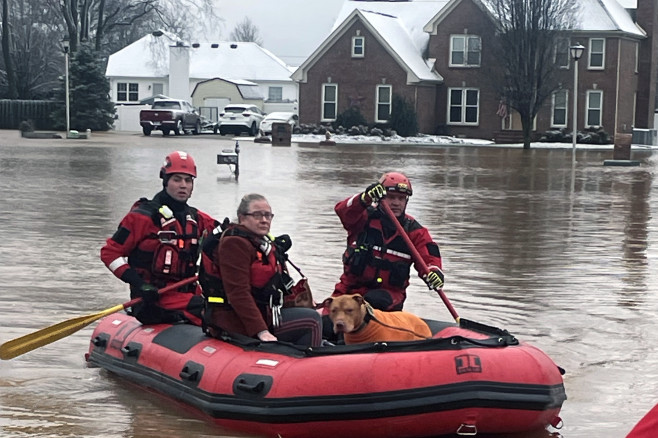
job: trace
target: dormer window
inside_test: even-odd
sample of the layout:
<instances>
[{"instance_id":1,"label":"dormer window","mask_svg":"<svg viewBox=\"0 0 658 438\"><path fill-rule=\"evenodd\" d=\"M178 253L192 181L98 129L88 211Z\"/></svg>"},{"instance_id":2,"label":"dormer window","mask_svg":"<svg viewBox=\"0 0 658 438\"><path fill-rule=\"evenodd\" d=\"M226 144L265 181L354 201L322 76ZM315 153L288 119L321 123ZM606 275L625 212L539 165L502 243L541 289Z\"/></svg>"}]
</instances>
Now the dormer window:
<instances>
[{"instance_id":1,"label":"dormer window","mask_svg":"<svg viewBox=\"0 0 658 438\"><path fill-rule=\"evenodd\" d=\"M363 58L364 56L364 50L365 38L362 36L356 36L352 37L352 48L351 52L353 58Z\"/></svg>"}]
</instances>

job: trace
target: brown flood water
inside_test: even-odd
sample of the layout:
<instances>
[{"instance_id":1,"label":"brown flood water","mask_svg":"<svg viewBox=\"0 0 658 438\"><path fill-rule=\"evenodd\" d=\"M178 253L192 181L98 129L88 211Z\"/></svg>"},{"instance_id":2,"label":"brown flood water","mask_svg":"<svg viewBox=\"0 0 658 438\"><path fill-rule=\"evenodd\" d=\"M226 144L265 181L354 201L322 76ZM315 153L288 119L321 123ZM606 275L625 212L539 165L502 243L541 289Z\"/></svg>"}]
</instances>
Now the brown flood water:
<instances>
[{"instance_id":1,"label":"brown flood water","mask_svg":"<svg viewBox=\"0 0 658 438\"><path fill-rule=\"evenodd\" d=\"M241 195L257 191L268 197L276 214L272 232L291 234L294 243L289 256L309 278L317 301L329 294L340 273L345 234L332 208L336 202L363 189L385 170L400 170L410 177L415 191L407 211L429 229L441 248L446 276L446 293L457 312L465 318L501 327L542 349L564 370L568 399L562 409L563 429L536 435L567 438L624 437L643 414L658 401L658 337L655 320L658 309L658 198L655 191L656 158L650 150L634 150L633 157L643 163L638 167L602 166L613 151L578 150L574 166L570 148L525 150L519 148L365 145L323 147L313 144L274 147L240 139L240 178L236 182L226 165L215 165L218 152L234 146L234 140L213 135L170 137L96 133L92 140L21 140L15 132L0 131L0 186L3 192L0 213L0 343L72 317L94 313L128 300L128 290L99 262L99 249L137 198L155 194L161 187L157 172L166 154L179 148L192 154L200 168L191 204L220 219L234 216ZM93 325L62 340L0 364L0 437L233 437L239 435L218 429L195 413L97 369L87 368L84 359ZM451 320L442 301L414 276L405 309L429 318Z\"/></svg>"}]
</instances>

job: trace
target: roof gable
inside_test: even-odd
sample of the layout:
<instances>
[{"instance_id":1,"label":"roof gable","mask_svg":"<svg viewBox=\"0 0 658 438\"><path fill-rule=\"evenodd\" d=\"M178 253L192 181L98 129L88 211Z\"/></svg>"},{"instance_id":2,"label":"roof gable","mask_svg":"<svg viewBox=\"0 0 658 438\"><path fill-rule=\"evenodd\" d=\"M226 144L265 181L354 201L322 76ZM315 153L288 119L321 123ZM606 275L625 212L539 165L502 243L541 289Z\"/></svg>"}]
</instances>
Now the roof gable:
<instances>
[{"instance_id":1,"label":"roof gable","mask_svg":"<svg viewBox=\"0 0 658 438\"><path fill-rule=\"evenodd\" d=\"M411 83L424 81L437 82L443 81L441 76L433 70L433 60L425 61L422 56L427 44L429 36L425 34L423 38L414 39L404 24L402 20L395 16L367 10L354 9L332 32L329 36L292 75L293 80L304 81L308 70L316 63L355 22L361 22L364 26L407 73L407 81Z\"/></svg>"}]
</instances>

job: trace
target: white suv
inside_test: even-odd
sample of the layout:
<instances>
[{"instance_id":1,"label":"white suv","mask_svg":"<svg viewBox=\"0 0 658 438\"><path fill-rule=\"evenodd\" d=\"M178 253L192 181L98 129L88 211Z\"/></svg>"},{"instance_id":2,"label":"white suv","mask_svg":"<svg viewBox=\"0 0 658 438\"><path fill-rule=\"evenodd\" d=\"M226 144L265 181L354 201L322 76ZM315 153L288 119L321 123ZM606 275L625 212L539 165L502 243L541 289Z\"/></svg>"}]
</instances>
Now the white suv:
<instances>
[{"instance_id":1,"label":"white suv","mask_svg":"<svg viewBox=\"0 0 658 438\"><path fill-rule=\"evenodd\" d=\"M216 134L218 132L222 135L229 133L239 134L245 132L252 136L256 136L260 123L265 115L257 106L246 104L231 104L226 106L219 116L218 121L213 130Z\"/></svg>"}]
</instances>

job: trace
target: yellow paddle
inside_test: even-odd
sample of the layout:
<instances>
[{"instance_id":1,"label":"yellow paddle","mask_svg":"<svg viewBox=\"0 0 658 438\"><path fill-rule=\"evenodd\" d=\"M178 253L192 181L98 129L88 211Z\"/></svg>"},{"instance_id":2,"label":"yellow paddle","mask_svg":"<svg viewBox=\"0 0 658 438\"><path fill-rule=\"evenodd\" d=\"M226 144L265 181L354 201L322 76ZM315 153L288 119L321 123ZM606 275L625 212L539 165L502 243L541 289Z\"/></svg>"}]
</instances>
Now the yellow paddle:
<instances>
[{"instance_id":1,"label":"yellow paddle","mask_svg":"<svg viewBox=\"0 0 658 438\"><path fill-rule=\"evenodd\" d=\"M3 343L0 347L0 359L4 360L8 360L66 337L80 330L93 322L113 313L123 310L141 302L142 298L135 298L135 299L90 315L82 316L70 319ZM198 276L193 276L170 285L158 290L160 294L174 290L182 286L193 282L197 280Z\"/></svg>"}]
</instances>

